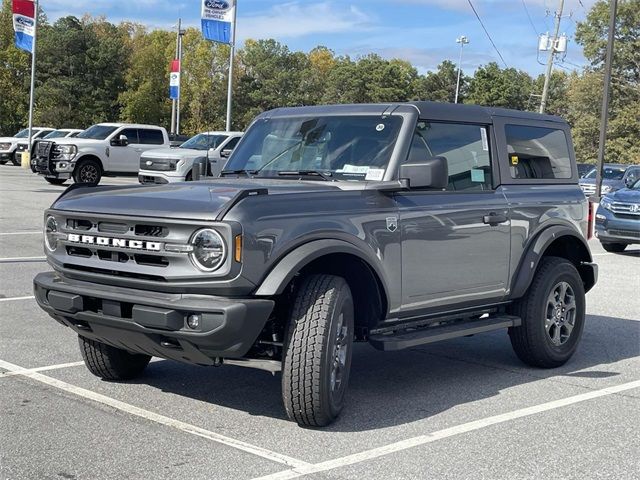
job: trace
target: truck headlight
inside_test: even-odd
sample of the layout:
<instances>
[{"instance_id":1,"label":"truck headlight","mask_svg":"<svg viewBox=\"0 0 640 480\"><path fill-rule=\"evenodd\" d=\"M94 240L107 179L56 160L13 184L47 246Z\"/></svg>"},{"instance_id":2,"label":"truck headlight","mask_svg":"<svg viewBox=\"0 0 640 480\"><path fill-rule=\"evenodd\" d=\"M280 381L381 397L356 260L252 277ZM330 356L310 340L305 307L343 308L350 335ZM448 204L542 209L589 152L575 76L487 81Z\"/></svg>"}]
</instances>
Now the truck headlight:
<instances>
[{"instance_id":1,"label":"truck headlight","mask_svg":"<svg viewBox=\"0 0 640 480\"><path fill-rule=\"evenodd\" d=\"M603 208L607 210L611 210L612 202L611 200L605 197L606 198L602 198L600 204Z\"/></svg>"},{"instance_id":2,"label":"truck headlight","mask_svg":"<svg viewBox=\"0 0 640 480\"><path fill-rule=\"evenodd\" d=\"M77 152L77 147L74 145L59 145L56 149L56 160L60 160L71 161L76 156Z\"/></svg>"},{"instance_id":3,"label":"truck headlight","mask_svg":"<svg viewBox=\"0 0 640 480\"><path fill-rule=\"evenodd\" d=\"M0 143L0 150L5 151L10 149L12 144L10 143Z\"/></svg>"},{"instance_id":4,"label":"truck headlight","mask_svg":"<svg viewBox=\"0 0 640 480\"><path fill-rule=\"evenodd\" d=\"M611 192L612 188L611 186L607 185L602 185L601 189L601 193L603 194L607 194L607 193Z\"/></svg>"},{"instance_id":5,"label":"truck headlight","mask_svg":"<svg viewBox=\"0 0 640 480\"><path fill-rule=\"evenodd\" d=\"M211 272L217 270L224 262L226 258L226 249L224 241L220 234L214 230L210 229L201 229L193 235L190 243L193 247L193 251L190 253L190 257L195 266L201 270L207 272Z\"/></svg>"},{"instance_id":6,"label":"truck headlight","mask_svg":"<svg viewBox=\"0 0 640 480\"><path fill-rule=\"evenodd\" d=\"M46 248L53 253L56 250L58 241L58 225L56 219L52 216L48 216L45 222L44 236Z\"/></svg>"}]
</instances>

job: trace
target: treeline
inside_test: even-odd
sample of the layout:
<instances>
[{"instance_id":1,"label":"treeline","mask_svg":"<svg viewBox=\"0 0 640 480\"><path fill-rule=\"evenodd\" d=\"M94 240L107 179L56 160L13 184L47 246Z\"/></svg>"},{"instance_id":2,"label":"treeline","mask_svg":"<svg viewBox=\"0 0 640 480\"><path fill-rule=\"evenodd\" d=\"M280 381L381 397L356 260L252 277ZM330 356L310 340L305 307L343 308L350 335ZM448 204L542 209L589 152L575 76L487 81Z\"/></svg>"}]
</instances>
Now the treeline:
<instances>
[{"instance_id":1,"label":"treeline","mask_svg":"<svg viewBox=\"0 0 640 480\"><path fill-rule=\"evenodd\" d=\"M169 63L175 53L175 32L156 30L150 31L140 24L125 22L115 25L102 18L66 16L51 24L42 13L42 26L39 32L37 66L35 123L42 125L60 127L85 127L97 122L121 120L170 126L171 103L168 96ZM454 102L457 70L453 61L444 60L435 71L421 75L409 62L398 59L385 59L373 54L355 58L340 56L322 46L307 52L294 51L274 40L248 40L237 53L234 86L233 127L243 130L257 113L274 107L318 104L405 101L417 99ZM578 25L576 38L591 66L579 73L556 69L553 74L547 111L567 118L572 125L577 154L580 162L594 162L596 158L608 13L608 4L600 0L591 10L586 20ZM620 1L607 160L640 164L640 0ZM197 29L188 29L183 39L183 62L181 131L190 134L207 129L224 129L226 102L226 86L229 47L206 42ZM461 102L526 110L537 110L544 79L513 68L502 68L494 62L478 68L472 76L461 76ZM13 47L10 0L3 0L0 27L0 135L12 134L26 124L28 105L29 55Z\"/></svg>"}]
</instances>

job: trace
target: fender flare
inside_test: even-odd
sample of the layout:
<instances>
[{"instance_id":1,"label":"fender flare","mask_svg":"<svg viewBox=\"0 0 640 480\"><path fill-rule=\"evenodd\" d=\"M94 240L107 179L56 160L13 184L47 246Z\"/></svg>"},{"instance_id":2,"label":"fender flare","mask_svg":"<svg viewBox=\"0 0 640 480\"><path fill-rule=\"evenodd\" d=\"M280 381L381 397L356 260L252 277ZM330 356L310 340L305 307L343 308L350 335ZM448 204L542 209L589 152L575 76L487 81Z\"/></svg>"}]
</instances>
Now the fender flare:
<instances>
[{"instance_id":1,"label":"fender flare","mask_svg":"<svg viewBox=\"0 0 640 480\"><path fill-rule=\"evenodd\" d=\"M544 229L536 235L535 239L530 242L519 264L511 292L511 298L519 298L523 296L531 284L535 273L541 260L549 246L555 241L563 237L569 237L581 243L588 255L580 259L581 264L577 266L583 280L590 275L595 276L591 280L586 282L587 292L595 283L597 272L596 266L592 264L592 257L587 243L580 233L570 227L562 225L554 225ZM591 273L587 270L593 270Z\"/></svg>"},{"instance_id":2,"label":"fender flare","mask_svg":"<svg viewBox=\"0 0 640 480\"><path fill-rule=\"evenodd\" d=\"M377 264L379 260L373 255L346 241L334 239L322 239L308 242L297 247L280 259L260 284L254 295L259 296L271 296L281 294L296 274L303 268L319 258L326 255L339 253L353 255L363 261L373 272L380 282L385 297L389 300L389 292L385 278Z\"/></svg>"}]
</instances>

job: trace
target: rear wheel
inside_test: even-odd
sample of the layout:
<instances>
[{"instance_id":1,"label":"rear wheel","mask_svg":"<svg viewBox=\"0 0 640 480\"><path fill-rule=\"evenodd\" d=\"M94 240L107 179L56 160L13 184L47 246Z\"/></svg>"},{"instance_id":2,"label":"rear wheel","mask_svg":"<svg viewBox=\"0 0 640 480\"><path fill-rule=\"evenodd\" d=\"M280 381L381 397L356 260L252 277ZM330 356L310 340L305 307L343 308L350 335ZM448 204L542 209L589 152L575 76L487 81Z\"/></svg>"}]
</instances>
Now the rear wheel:
<instances>
[{"instance_id":1,"label":"rear wheel","mask_svg":"<svg viewBox=\"0 0 640 480\"><path fill-rule=\"evenodd\" d=\"M97 161L88 159L83 161L76 166L73 175L74 181L77 183L83 183L93 185L97 185L100 181L102 174L102 169Z\"/></svg>"},{"instance_id":2,"label":"rear wheel","mask_svg":"<svg viewBox=\"0 0 640 480\"><path fill-rule=\"evenodd\" d=\"M522 361L532 366L550 368L561 366L574 354L582 334L585 320L585 294L582 280L574 265L565 259L556 257L543 258L526 295L513 306L513 313L522 318L522 326L509 328L509 336L515 352Z\"/></svg>"},{"instance_id":3,"label":"rear wheel","mask_svg":"<svg viewBox=\"0 0 640 480\"><path fill-rule=\"evenodd\" d=\"M105 380L128 380L138 377L146 367L152 357L147 355L130 353L126 351L80 336L78 336L81 353L85 364L91 373Z\"/></svg>"},{"instance_id":4,"label":"rear wheel","mask_svg":"<svg viewBox=\"0 0 640 480\"><path fill-rule=\"evenodd\" d=\"M63 185L66 181L66 179L55 178L51 178L45 177L45 179L49 184L56 185Z\"/></svg>"},{"instance_id":5,"label":"rear wheel","mask_svg":"<svg viewBox=\"0 0 640 480\"><path fill-rule=\"evenodd\" d=\"M354 329L354 312L352 295L348 285L343 278L331 275L311 275L302 282L295 299L288 328L283 362L282 381L283 401L288 417L302 426L318 427L328 425L337 418L343 408L348 381L351 363Z\"/></svg>"},{"instance_id":6,"label":"rear wheel","mask_svg":"<svg viewBox=\"0 0 640 480\"><path fill-rule=\"evenodd\" d=\"M626 249L627 245L628 244L622 243L602 243L602 247L608 252L614 253L618 253L622 252Z\"/></svg>"}]
</instances>

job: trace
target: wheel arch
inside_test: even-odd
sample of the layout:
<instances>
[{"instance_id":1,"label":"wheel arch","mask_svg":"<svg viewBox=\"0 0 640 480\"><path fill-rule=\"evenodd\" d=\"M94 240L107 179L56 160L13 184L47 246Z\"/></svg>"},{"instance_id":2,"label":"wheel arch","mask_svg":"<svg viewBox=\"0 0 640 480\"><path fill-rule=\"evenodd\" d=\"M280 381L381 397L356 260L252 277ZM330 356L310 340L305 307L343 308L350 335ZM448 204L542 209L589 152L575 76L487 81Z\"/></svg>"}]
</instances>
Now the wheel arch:
<instances>
[{"instance_id":1,"label":"wheel arch","mask_svg":"<svg viewBox=\"0 0 640 480\"><path fill-rule=\"evenodd\" d=\"M105 171L103 162L102 161L97 155L91 154L84 154L76 160L74 168L74 173L76 168L84 162L89 161L87 160L92 160L97 162L102 172L104 172Z\"/></svg>"},{"instance_id":2,"label":"wheel arch","mask_svg":"<svg viewBox=\"0 0 640 480\"><path fill-rule=\"evenodd\" d=\"M597 280L597 266L593 264L590 250L586 241L578 232L571 228L563 225L555 225L542 230L531 242L521 260L512 286L511 297L515 299L523 296L529 287L542 258L549 256L561 257L570 261L577 269L583 281L585 292L590 290L595 284Z\"/></svg>"}]
</instances>

